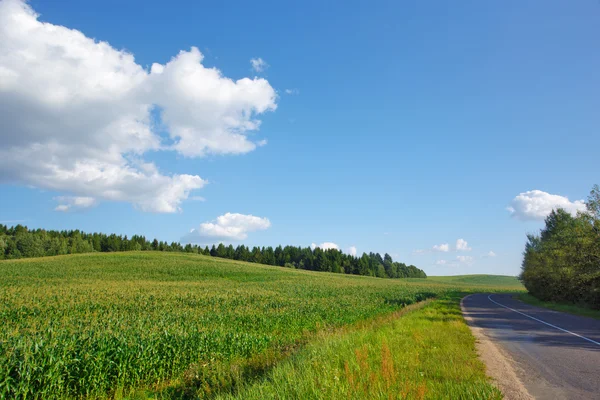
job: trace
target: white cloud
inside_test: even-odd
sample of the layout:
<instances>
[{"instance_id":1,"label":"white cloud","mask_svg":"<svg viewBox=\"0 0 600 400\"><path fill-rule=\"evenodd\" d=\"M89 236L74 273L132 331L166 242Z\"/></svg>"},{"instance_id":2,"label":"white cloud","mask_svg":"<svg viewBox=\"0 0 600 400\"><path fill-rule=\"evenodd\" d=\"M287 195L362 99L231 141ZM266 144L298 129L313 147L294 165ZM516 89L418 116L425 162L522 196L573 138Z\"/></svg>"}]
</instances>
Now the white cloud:
<instances>
[{"instance_id":1,"label":"white cloud","mask_svg":"<svg viewBox=\"0 0 600 400\"><path fill-rule=\"evenodd\" d=\"M357 253L357 248L355 246L351 246L347 249L347 253L352 256L355 257L356 257Z\"/></svg>"},{"instance_id":2,"label":"white cloud","mask_svg":"<svg viewBox=\"0 0 600 400\"><path fill-rule=\"evenodd\" d=\"M461 263L469 264L473 262L473 257L469 256L460 255L456 257L457 261L458 261Z\"/></svg>"},{"instance_id":3,"label":"white cloud","mask_svg":"<svg viewBox=\"0 0 600 400\"><path fill-rule=\"evenodd\" d=\"M581 200L571 201L566 197L552 194L538 190L532 190L521 193L514 198L507 209L511 214L511 216L522 220L542 220L550 214L553 209L562 208L574 215L578 211L586 211L585 201Z\"/></svg>"},{"instance_id":4,"label":"white cloud","mask_svg":"<svg viewBox=\"0 0 600 400\"><path fill-rule=\"evenodd\" d=\"M443 260L444 259L440 260L437 260L435 264L438 265L443 265L447 264L447 260Z\"/></svg>"},{"instance_id":5,"label":"white cloud","mask_svg":"<svg viewBox=\"0 0 600 400\"><path fill-rule=\"evenodd\" d=\"M269 219L255 216L236 213L227 213L218 217L212 221L200 224L199 229L193 229L183 241L190 242L201 242L206 239L215 240L231 240L235 241L247 239L248 233L268 229L271 225Z\"/></svg>"},{"instance_id":6,"label":"white cloud","mask_svg":"<svg viewBox=\"0 0 600 400\"><path fill-rule=\"evenodd\" d=\"M335 243L331 242L325 242L318 246L322 249L325 250L327 250L332 249L339 250L339 246Z\"/></svg>"},{"instance_id":7,"label":"white cloud","mask_svg":"<svg viewBox=\"0 0 600 400\"><path fill-rule=\"evenodd\" d=\"M311 244L311 249L313 250L318 247L322 249L323 250L334 249L339 250L340 248L336 243L330 242L325 242L318 245L314 243Z\"/></svg>"},{"instance_id":8,"label":"white cloud","mask_svg":"<svg viewBox=\"0 0 600 400\"><path fill-rule=\"evenodd\" d=\"M175 141L173 148L185 156L203 156L210 153L217 154L237 154L246 153L255 149L257 144L248 139L245 133L256 130L260 127L260 121L252 116L276 109L276 92L265 79L253 79L245 78L235 81L222 76L221 72L214 68L207 68L202 65L203 56L197 48L193 48L188 52L182 51L164 66L157 64L153 65L149 79L150 86L156 102L163 110L162 119L169 128L171 138ZM264 145L262 140L258 145Z\"/></svg>"},{"instance_id":9,"label":"white cloud","mask_svg":"<svg viewBox=\"0 0 600 400\"><path fill-rule=\"evenodd\" d=\"M291 88L293 89L285 89L285 93L289 95L297 95L299 94L299 90L295 88Z\"/></svg>"},{"instance_id":10,"label":"white cloud","mask_svg":"<svg viewBox=\"0 0 600 400\"><path fill-rule=\"evenodd\" d=\"M254 71L257 72L261 72L270 66L261 58L259 57L257 58L251 58L250 62Z\"/></svg>"},{"instance_id":11,"label":"white cloud","mask_svg":"<svg viewBox=\"0 0 600 400\"><path fill-rule=\"evenodd\" d=\"M80 209L89 208L95 206L97 203L96 199L89 197L65 196L59 196L54 199L59 203L55 209L55 211L60 211L64 212L69 211L75 209Z\"/></svg>"},{"instance_id":12,"label":"white cloud","mask_svg":"<svg viewBox=\"0 0 600 400\"><path fill-rule=\"evenodd\" d=\"M471 251L472 249L473 248L469 247L467 241L461 238L456 241L456 250L459 251Z\"/></svg>"},{"instance_id":13,"label":"white cloud","mask_svg":"<svg viewBox=\"0 0 600 400\"><path fill-rule=\"evenodd\" d=\"M495 257L498 255L494 252L492 251L488 251L490 252L486 253L484 257Z\"/></svg>"},{"instance_id":14,"label":"white cloud","mask_svg":"<svg viewBox=\"0 0 600 400\"><path fill-rule=\"evenodd\" d=\"M447 243L443 243L445 244L435 245L432 247L433 251L446 252L450 251L449 250L449 244Z\"/></svg>"},{"instance_id":15,"label":"white cloud","mask_svg":"<svg viewBox=\"0 0 600 400\"><path fill-rule=\"evenodd\" d=\"M223 76L219 70L202 66L202 54L195 48L180 53L164 65L156 64L148 71L136 63L132 54L115 49L105 42L97 42L77 30L38 21L35 12L22 0L0 1L0 159L0 183L11 182L66 193L75 198L128 202L143 211L162 212L176 212L193 191L201 188L208 182L197 175L161 173L154 163L145 161L142 156L149 151L175 151L185 156L196 157L211 154L239 154L254 150L257 145L246 136L261 126L256 116L276 108L276 93L266 80L245 78L235 81ZM154 128L156 114L161 114L161 122L168 132L170 143L164 143Z\"/></svg>"}]
</instances>

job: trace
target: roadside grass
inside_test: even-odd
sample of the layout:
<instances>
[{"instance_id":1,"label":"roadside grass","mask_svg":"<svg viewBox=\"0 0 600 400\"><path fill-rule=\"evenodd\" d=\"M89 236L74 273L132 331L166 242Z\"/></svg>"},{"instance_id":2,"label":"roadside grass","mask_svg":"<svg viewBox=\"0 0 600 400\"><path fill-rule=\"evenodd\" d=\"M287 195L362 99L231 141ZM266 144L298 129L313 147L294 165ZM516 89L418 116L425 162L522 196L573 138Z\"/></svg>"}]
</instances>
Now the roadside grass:
<instances>
[{"instance_id":1,"label":"roadside grass","mask_svg":"<svg viewBox=\"0 0 600 400\"><path fill-rule=\"evenodd\" d=\"M548 308L554 310L591 318L600 319L600 310L589 308L584 305L579 305L546 301L542 301L531 295L527 293L517 294L516 297L517 299L525 303L536 306Z\"/></svg>"},{"instance_id":2,"label":"roadside grass","mask_svg":"<svg viewBox=\"0 0 600 400\"><path fill-rule=\"evenodd\" d=\"M459 306L461 295L455 293L436 300L429 300L421 304L410 306L390 317L375 319L369 324L327 332L320 333L298 353L274 367L261 381L241 386L236 393L217 397L221 399L441 399L502 399L502 394L486 377L484 364L478 359L475 348L475 340L464 320Z\"/></svg>"}]
</instances>

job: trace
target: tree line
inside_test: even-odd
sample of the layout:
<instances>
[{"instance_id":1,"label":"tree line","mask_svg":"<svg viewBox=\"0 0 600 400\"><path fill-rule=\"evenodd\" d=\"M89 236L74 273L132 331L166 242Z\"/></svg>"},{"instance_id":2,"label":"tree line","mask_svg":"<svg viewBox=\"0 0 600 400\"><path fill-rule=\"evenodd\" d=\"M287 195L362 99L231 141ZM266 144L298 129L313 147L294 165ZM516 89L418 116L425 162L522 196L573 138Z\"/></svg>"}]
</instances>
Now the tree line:
<instances>
[{"instance_id":1,"label":"tree line","mask_svg":"<svg viewBox=\"0 0 600 400\"><path fill-rule=\"evenodd\" d=\"M529 292L534 296L542 300L582 304L593 308L600 309L600 188L596 184L590 193L586 203L587 212L579 212L574 216L562 209L553 210L545 220L545 226L538 235L528 234L520 278Z\"/></svg>"},{"instance_id":2,"label":"tree line","mask_svg":"<svg viewBox=\"0 0 600 400\"><path fill-rule=\"evenodd\" d=\"M395 262L389 254L382 256L378 253L364 253L358 258L335 249L327 249L291 246L265 247L255 247L251 249L243 244L234 248L231 244L227 246L223 244L202 247L190 244L183 245L178 242L167 243L156 239L150 241L140 235L134 235L130 238L115 234L87 233L76 230L59 231L38 229L30 230L26 226L18 225L10 227L0 224L0 259L11 259L94 252L139 251L158 251L196 253L208 256L300 269L370 276L385 278L426 278L425 272L413 265Z\"/></svg>"}]
</instances>

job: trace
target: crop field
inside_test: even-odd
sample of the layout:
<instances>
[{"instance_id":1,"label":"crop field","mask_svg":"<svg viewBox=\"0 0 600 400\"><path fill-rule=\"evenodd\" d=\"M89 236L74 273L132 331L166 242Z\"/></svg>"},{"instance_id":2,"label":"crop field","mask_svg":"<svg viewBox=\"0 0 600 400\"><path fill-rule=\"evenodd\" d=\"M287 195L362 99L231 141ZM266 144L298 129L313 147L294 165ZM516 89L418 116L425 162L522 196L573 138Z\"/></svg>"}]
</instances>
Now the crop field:
<instances>
[{"instance_id":1,"label":"crop field","mask_svg":"<svg viewBox=\"0 0 600 400\"><path fill-rule=\"evenodd\" d=\"M262 377L278 363L305 346L317 332L323 332L393 313L410 304L457 291L457 285L425 280L393 280L304 271L224 260L192 254L151 252L95 253L0 262L0 398L142 398L150 396L166 398L207 398L236 392L236 388Z\"/></svg>"}]
</instances>

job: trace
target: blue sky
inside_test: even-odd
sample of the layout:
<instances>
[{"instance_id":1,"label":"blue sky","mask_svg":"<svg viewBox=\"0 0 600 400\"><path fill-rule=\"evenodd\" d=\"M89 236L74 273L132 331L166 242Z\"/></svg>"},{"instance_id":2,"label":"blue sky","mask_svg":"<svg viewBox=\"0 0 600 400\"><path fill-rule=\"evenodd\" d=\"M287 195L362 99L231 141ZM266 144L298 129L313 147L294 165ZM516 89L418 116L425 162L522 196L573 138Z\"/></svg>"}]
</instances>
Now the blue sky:
<instances>
[{"instance_id":1,"label":"blue sky","mask_svg":"<svg viewBox=\"0 0 600 400\"><path fill-rule=\"evenodd\" d=\"M388 252L398 261L415 264L431 275L474 273L518 274L526 233L539 230L544 215L557 204L576 212L594 183L598 183L597 150L600 143L600 3L592 1L431 2L251 2L55 1L0 1L0 18L6 18L0 42L0 102L6 124L0 130L0 198L0 222L18 221L32 227L139 234L170 241L183 239L194 228L200 242L228 241L256 245L335 243L343 250ZM142 114L151 119L131 129L149 129L143 136L123 128L123 137L103 129L123 117L140 120ZM89 38L108 43L109 51L88 40L73 46L74 29ZM184 80L185 67L200 71L193 83ZM247 90L222 81L250 78ZM115 165L114 174L132 173L131 181L107 176ZM122 49L135 57L135 61L115 57ZM267 64L255 70L250 60L259 58ZM210 67L220 70L221 78L204 74ZM123 72L125 78L109 85L106 80ZM248 138L234 147L232 133ZM458 238L468 242L463 251L455 250ZM242 217L216 219L229 213L240 213ZM139 114L142 103L155 107ZM27 34L26 27L26 19L36 34ZM199 147L208 136L211 144ZM69 28L60 33L53 26Z\"/></svg>"}]
</instances>

